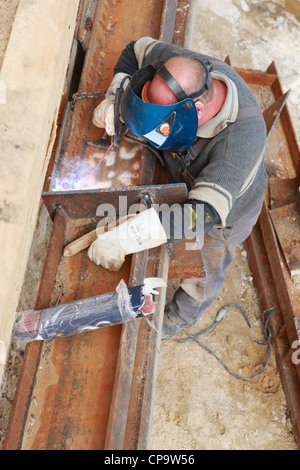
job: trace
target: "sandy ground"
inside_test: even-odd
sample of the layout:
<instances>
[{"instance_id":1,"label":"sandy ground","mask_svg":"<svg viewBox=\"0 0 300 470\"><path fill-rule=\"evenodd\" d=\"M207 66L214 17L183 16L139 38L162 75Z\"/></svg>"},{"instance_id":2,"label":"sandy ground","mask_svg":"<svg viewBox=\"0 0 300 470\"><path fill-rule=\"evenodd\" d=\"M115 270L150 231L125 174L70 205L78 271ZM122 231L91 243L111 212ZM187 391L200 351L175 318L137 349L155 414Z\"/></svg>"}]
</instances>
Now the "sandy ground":
<instances>
[{"instance_id":1,"label":"sandy ground","mask_svg":"<svg viewBox=\"0 0 300 470\"><path fill-rule=\"evenodd\" d=\"M162 341L153 419L151 447L155 449L250 449L271 449L294 450L296 446L287 414L285 397L281 386L273 351L268 369L254 381L242 381L229 374L212 355L194 342L178 343L173 340ZM233 66L265 70L274 59L284 88L293 90L289 100L289 107L298 137L300 133L300 89L299 66L300 56L299 1L218 0L195 0L189 47L223 59L229 54ZM247 378L259 372L267 360L267 347L258 345L254 340L263 340L259 306L248 265L246 252L241 244L234 262L228 269L226 281L218 298L202 318L189 331L193 333L201 330L210 324L221 307L230 303L236 303L244 307L251 325L250 329L237 306L230 308L221 323L201 340L217 354L231 370ZM38 269L31 270L33 265L43 266L44 254L51 228L45 209L41 207L37 230L20 301L20 308L24 310L34 305L39 282ZM2 447L19 373L23 352L13 343L10 354L0 400L0 448ZM0 7L1 30L0 65L18 0L1 0ZM168 294L170 298L176 286L176 282L170 282ZM185 336L180 333L176 338Z\"/></svg>"},{"instance_id":2,"label":"sandy ground","mask_svg":"<svg viewBox=\"0 0 300 470\"><path fill-rule=\"evenodd\" d=\"M151 448L155 449L208 450L247 450L296 449L295 442L291 430L291 425L286 412L286 402L277 370L273 350L269 366L257 379L249 381L238 379L227 372L215 358L199 345L191 340L181 344L172 339L162 342L158 375L158 382L154 410ZM249 329L239 308L234 306L229 308L223 320L210 332L198 339L217 354L231 371L243 377L251 377L261 371L267 360L267 347L259 345L253 340L263 341L262 326L260 319L260 311L251 273L248 266L246 250L240 245L235 260L227 271L227 279L218 298L199 321L187 330L191 334L196 333L211 325L218 311L228 304L237 304L244 308L251 326ZM186 338L184 334L178 333L175 339ZM175 286L173 281L168 289L172 292Z\"/></svg>"}]
</instances>

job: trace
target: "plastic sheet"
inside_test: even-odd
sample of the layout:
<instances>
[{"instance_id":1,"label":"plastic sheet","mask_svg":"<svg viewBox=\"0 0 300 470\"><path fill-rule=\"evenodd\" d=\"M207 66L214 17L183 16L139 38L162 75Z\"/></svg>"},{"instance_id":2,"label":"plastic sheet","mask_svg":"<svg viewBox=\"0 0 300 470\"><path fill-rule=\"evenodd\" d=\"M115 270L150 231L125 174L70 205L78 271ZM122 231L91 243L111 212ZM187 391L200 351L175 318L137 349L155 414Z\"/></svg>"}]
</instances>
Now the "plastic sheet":
<instances>
[{"instance_id":1,"label":"plastic sheet","mask_svg":"<svg viewBox=\"0 0 300 470\"><path fill-rule=\"evenodd\" d=\"M138 317L154 313L155 303L153 302L152 293L159 293L153 289L153 278L150 278L150 282L137 286L128 288L123 280L121 280L115 291L101 295L56 306L41 310L34 310L24 311L18 316L14 330L14 339L25 342L29 342L35 340L52 340L56 338L68 336L116 324L120 324ZM158 280L155 281L156 286L164 285Z\"/></svg>"}]
</instances>

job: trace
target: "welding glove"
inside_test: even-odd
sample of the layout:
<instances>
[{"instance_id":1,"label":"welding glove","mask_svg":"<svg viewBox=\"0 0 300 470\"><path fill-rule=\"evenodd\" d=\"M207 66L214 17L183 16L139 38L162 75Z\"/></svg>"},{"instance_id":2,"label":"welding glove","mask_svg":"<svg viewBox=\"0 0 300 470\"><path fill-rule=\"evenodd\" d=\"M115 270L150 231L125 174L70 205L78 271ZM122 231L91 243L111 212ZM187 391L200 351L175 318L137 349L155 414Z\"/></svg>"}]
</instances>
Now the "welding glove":
<instances>
[{"instance_id":1,"label":"welding glove","mask_svg":"<svg viewBox=\"0 0 300 470\"><path fill-rule=\"evenodd\" d=\"M106 93L105 98L98 106L94 109L92 122L96 126L101 128L105 128L106 132L109 136L115 135L114 110L116 91L120 86L123 80L129 74L118 72L120 73L115 74L111 83ZM127 80L124 84L128 84Z\"/></svg>"},{"instance_id":2,"label":"welding glove","mask_svg":"<svg viewBox=\"0 0 300 470\"><path fill-rule=\"evenodd\" d=\"M158 215L153 207L144 211L113 229L98 236L97 240L93 242L88 251L88 256L94 263L112 271L117 271L123 264L126 255L135 253L161 245L167 242L167 237Z\"/></svg>"}]
</instances>

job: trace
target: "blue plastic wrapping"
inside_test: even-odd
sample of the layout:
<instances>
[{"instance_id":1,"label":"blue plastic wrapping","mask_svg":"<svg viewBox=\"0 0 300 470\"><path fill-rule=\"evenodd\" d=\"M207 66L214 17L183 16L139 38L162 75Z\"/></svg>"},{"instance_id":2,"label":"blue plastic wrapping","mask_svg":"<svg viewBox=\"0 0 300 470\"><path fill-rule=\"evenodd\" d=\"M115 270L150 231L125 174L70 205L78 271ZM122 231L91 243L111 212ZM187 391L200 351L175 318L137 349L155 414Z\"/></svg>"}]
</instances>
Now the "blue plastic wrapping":
<instances>
[{"instance_id":1,"label":"blue plastic wrapping","mask_svg":"<svg viewBox=\"0 0 300 470\"><path fill-rule=\"evenodd\" d=\"M153 313L155 305L152 301L152 295L144 293L144 285L127 288L125 282L121 280L115 291L81 300L74 301L42 310L30 310L22 312L17 319L14 330L14 339L29 342L35 340L52 340L58 338L89 331L111 325L123 323L143 315Z\"/></svg>"}]
</instances>

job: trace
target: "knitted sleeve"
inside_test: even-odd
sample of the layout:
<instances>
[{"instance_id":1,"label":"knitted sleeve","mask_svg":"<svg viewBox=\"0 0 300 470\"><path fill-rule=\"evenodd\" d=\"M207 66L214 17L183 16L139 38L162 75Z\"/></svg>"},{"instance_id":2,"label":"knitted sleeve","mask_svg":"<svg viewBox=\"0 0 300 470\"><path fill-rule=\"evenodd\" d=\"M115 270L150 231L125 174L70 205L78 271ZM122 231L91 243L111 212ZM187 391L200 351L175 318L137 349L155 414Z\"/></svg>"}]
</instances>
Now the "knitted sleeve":
<instances>
[{"instance_id":1,"label":"knitted sleeve","mask_svg":"<svg viewBox=\"0 0 300 470\"><path fill-rule=\"evenodd\" d=\"M127 74L132 75L139 69L138 64L136 56L134 50L134 45L136 41L131 41L125 48L122 52L114 69L114 74L122 72Z\"/></svg>"}]
</instances>

